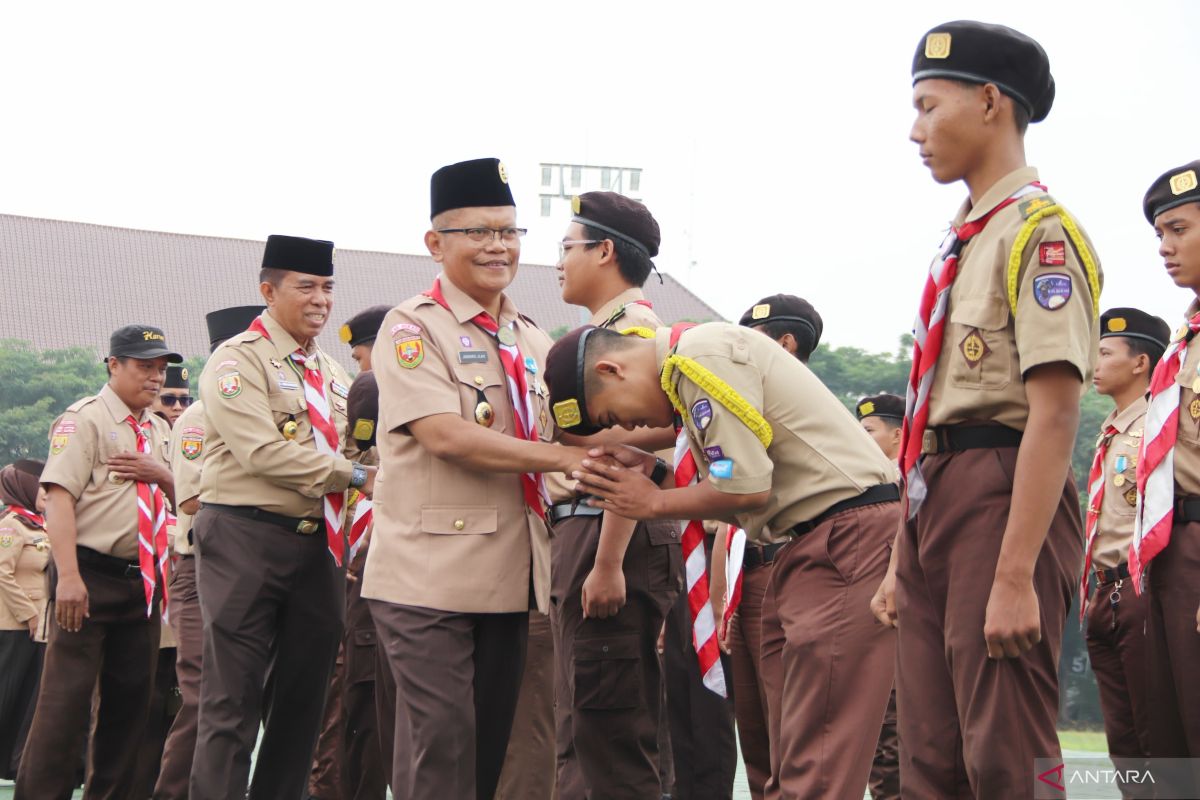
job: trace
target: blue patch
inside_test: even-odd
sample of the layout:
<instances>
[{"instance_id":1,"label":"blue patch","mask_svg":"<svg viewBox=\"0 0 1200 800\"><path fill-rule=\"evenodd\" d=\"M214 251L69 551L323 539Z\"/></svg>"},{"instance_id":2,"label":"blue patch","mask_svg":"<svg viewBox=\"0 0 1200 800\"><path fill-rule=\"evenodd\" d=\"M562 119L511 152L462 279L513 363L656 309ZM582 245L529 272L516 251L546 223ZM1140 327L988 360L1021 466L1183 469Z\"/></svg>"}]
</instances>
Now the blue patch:
<instances>
[{"instance_id":1,"label":"blue patch","mask_svg":"<svg viewBox=\"0 0 1200 800\"><path fill-rule=\"evenodd\" d=\"M709 476L718 479L731 479L732 477L734 462L730 459L725 458L712 462L709 466Z\"/></svg>"},{"instance_id":2,"label":"blue patch","mask_svg":"<svg viewBox=\"0 0 1200 800\"><path fill-rule=\"evenodd\" d=\"M707 461L713 462L724 459L724 454L722 448L719 446L712 446L710 447L706 447L702 450Z\"/></svg>"},{"instance_id":3,"label":"blue patch","mask_svg":"<svg viewBox=\"0 0 1200 800\"><path fill-rule=\"evenodd\" d=\"M1051 273L1035 277L1033 283L1034 296L1037 303L1048 310L1056 310L1064 306L1072 295L1072 281L1069 275L1058 273Z\"/></svg>"},{"instance_id":4,"label":"blue patch","mask_svg":"<svg viewBox=\"0 0 1200 800\"><path fill-rule=\"evenodd\" d=\"M695 426L700 430L704 430L711 423L713 414L711 404L708 399L702 399L695 402L691 408L691 415Z\"/></svg>"},{"instance_id":5,"label":"blue patch","mask_svg":"<svg viewBox=\"0 0 1200 800\"><path fill-rule=\"evenodd\" d=\"M1119 455L1115 461L1115 468L1116 472L1121 473L1125 472L1127 468L1127 459L1125 455Z\"/></svg>"},{"instance_id":6,"label":"blue patch","mask_svg":"<svg viewBox=\"0 0 1200 800\"><path fill-rule=\"evenodd\" d=\"M538 371L538 365L532 356L526 356L524 360L526 370L532 374L536 374Z\"/></svg>"}]
</instances>

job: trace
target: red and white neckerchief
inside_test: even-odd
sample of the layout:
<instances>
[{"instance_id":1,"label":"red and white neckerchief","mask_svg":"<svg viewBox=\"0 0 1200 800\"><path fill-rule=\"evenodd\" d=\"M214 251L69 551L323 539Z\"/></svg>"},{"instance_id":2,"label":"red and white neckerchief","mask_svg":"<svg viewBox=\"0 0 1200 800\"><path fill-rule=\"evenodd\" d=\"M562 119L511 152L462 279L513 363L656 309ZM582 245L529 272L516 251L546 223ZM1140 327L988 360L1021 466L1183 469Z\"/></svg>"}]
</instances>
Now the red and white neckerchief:
<instances>
[{"instance_id":1,"label":"red and white neckerchief","mask_svg":"<svg viewBox=\"0 0 1200 800\"><path fill-rule=\"evenodd\" d=\"M165 622L168 618L167 591L169 572L169 553L166 520L167 515L165 497L158 484L137 481L139 562L147 606L147 618L152 615L158 574L162 576L162 615ZM149 419L140 425L131 414L125 420L135 433L138 453L148 455L152 453L151 440L147 432L153 425Z\"/></svg>"},{"instance_id":2,"label":"red and white neckerchief","mask_svg":"<svg viewBox=\"0 0 1200 800\"><path fill-rule=\"evenodd\" d=\"M361 546L363 537L373 521L373 505L370 499L360 494L354 507L354 513L349 532L349 562L355 558Z\"/></svg>"},{"instance_id":3,"label":"red and white neckerchief","mask_svg":"<svg viewBox=\"0 0 1200 800\"><path fill-rule=\"evenodd\" d=\"M1085 619L1088 602L1088 586L1094 540L1098 530L1098 522L1105 492L1104 464L1109 446L1113 438L1118 432L1116 427L1108 425L1104 430L1097 444L1096 451L1088 477L1088 502L1085 526L1086 536L1085 559L1081 582L1080 596L1080 618L1081 622Z\"/></svg>"},{"instance_id":4,"label":"red and white neckerchief","mask_svg":"<svg viewBox=\"0 0 1200 800\"><path fill-rule=\"evenodd\" d=\"M720 659L715 622L710 597L703 523L698 520L686 521L681 540L681 544L694 646L697 654L703 685L721 697L727 697L724 672ZM685 488L698 482L698 469L689 445L689 438L681 416L677 413L674 420L677 438L674 453L674 483L677 488ZM669 346L675 347L682 332L693 325L683 322L672 327Z\"/></svg>"},{"instance_id":5,"label":"red and white neckerchief","mask_svg":"<svg viewBox=\"0 0 1200 800\"><path fill-rule=\"evenodd\" d=\"M537 418L528 390L525 363L517 345L515 333L515 321L501 329L496 320L485 312L480 312L469 321L496 339L502 365L506 375L510 401L514 416L514 434L516 438L533 442L539 441ZM539 516L543 516L545 506L550 502L541 473L521 473L521 480L525 502L529 509ZM439 277L426 295L446 309L451 310L441 289ZM505 335L502 330L509 331Z\"/></svg>"},{"instance_id":6,"label":"red and white neckerchief","mask_svg":"<svg viewBox=\"0 0 1200 800\"><path fill-rule=\"evenodd\" d=\"M40 528L45 528L45 517L22 506L13 504L5 507L2 514L7 514L11 513L24 519Z\"/></svg>"},{"instance_id":7,"label":"red and white neckerchief","mask_svg":"<svg viewBox=\"0 0 1200 800\"><path fill-rule=\"evenodd\" d=\"M726 560L726 600L721 629L722 636L724 636L728 626L740 603L742 596L744 555L747 542L747 538L743 529L729 524L726 534L727 555Z\"/></svg>"},{"instance_id":8,"label":"red and white neckerchief","mask_svg":"<svg viewBox=\"0 0 1200 800\"><path fill-rule=\"evenodd\" d=\"M914 517L925 498L927 489L919 466L923 436L927 425L929 410L928 401L944 339L945 319L948 309L950 292L957 273L959 255L968 242L983 229L994 215L1026 194L1047 190L1042 184L1034 182L1022 187L979 218L957 227L952 226L931 266L921 297L918 314L914 326L914 345L900 449L900 466L906 489L908 519Z\"/></svg>"},{"instance_id":9,"label":"red and white neckerchief","mask_svg":"<svg viewBox=\"0 0 1200 800\"><path fill-rule=\"evenodd\" d=\"M1170 540L1174 511L1174 450L1178 433L1181 390L1176 378L1186 358L1189 344L1200 330L1200 312L1188 320L1186 334L1170 344L1154 371L1150 385L1150 397L1136 471L1137 497L1133 539L1129 551L1129 567L1136 591L1140 594L1142 590L1143 573L1154 557L1166 547Z\"/></svg>"},{"instance_id":10,"label":"red and white neckerchief","mask_svg":"<svg viewBox=\"0 0 1200 800\"><path fill-rule=\"evenodd\" d=\"M303 374L305 399L310 423L314 433L314 444L317 452L332 456L340 456L340 442L325 392L324 382L317 354L309 355L300 347L288 356L297 370ZM323 497L323 514L326 526L327 546L337 566L342 567L345 546L343 540L341 522L345 501L345 492L332 492ZM258 317L248 328L271 340L270 334Z\"/></svg>"}]
</instances>

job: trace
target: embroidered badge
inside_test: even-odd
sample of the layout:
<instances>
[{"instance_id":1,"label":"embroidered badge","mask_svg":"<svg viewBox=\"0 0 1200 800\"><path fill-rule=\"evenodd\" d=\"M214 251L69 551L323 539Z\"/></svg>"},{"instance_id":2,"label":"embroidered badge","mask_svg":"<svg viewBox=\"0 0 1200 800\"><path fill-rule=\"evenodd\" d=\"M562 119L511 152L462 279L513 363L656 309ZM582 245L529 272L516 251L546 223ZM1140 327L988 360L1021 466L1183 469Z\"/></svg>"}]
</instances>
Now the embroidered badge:
<instances>
[{"instance_id":1,"label":"embroidered badge","mask_svg":"<svg viewBox=\"0 0 1200 800\"><path fill-rule=\"evenodd\" d=\"M724 459L723 449L719 446L703 447L703 452L706 459L711 462L715 462Z\"/></svg>"},{"instance_id":2,"label":"embroidered badge","mask_svg":"<svg viewBox=\"0 0 1200 800\"><path fill-rule=\"evenodd\" d=\"M1137 502L1137 493L1136 486L1131 486L1124 494L1123 496L1128 505L1132 506L1136 506Z\"/></svg>"},{"instance_id":3,"label":"embroidered badge","mask_svg":"<svg viewBox=\"0 0 1200 800\"><path fill-rule=\"evenodd\" d=\"M487 363L489 359L487 351L479 350L466 350L458 352L458 362L461 364L474 364Z\"/></svg>"},{"instance_id":4,"label":"embroidered badge","mask_svg":"<svg viewBox=\"0 0 1200 800\"><path fill-rule=\"evenodd\" d=\"M1039 244L1039 264L1042 266L1063 266L1066 262L1066 250L1064 241L1051 241Z\"/></svg>"},{"instance_id":5,"label":"embroidered badge","mask_svg":"<svg viewBox=\"0 0 1200 800\"><path fill-rule=\"evenodd\" d=\"M949 57L951 51L952 35L947 32L935 32L928 34L926 39L924 53L926 58L931 59L945 59Z\"/></svg>"},{"instance_id":6,"label":"embroidered badge","mask_svg":"<svg viewBox=\"0 0 1200 800\"><path fill-rule=\"evenodd\" d=\"M412 369L420 365L424 358L423 339L418 336L403 339L395 342L395 350L398 363L402 368Z\"/></svg>"},{"instance_id":7,"label":"embroidered badge","mask_svg":"<svg viewBox=\"0 0 1200 800\"><path fill-rule=\"evenodd\" d=\"M709 466L709 476L713 478L722 479L728 479L732 478L734 463L731 459L726 458L711 462Z\"/></svg>"},{"instance_id":8,"label":"embroidered badge","mask_svg":"<svg viewBox=\"0 0 1200 800\"><path fill-rule=\"evenodd\" d=\"M417 325L409 323L398 323L392 327L390 333L394 339L398 333L405 332L418 335L422 332L422 328Z\"/></svg>"},{"instance_id":9,"label":"embroidered badge","mask_svg":"<svg viewBox=\"0 0 1200 800\"><path fill-rule=\"evenodd\" d=\"M374 435L375 425L374 421L369 419L361 418L355 421L352 433L353 438L360 441L367 441Z\"/></svg>"},{"instance_id":10,"label":"embroidered badge","mask_svg":"<svg viewBox=\"0 0 1200 800\"><path fill-rule=\"evenodd\" d=\"M52 455L56 455L62 453L66 448L69 443L69 435L63 434L52 436L51 440L50 451Z\"/></svg>"},{"instance_id":11,"label":"embroidered badge","mask_svg":"<svg viewBox=\"0 0 1200 800\"><path fill-rule=\"evenodd\" d=\"M226 367L233 367L238 365L238 361L234 360L224 360L217 365L216 369L220 370ZM272 361L273 365L276 362ZM279 366L282 367L281 363Z\"/></svg>"},{"instance_id":12,"label":"embroidered badge","mask_svg":"<svg viewBox=\"0 0 1200 800\"><path fill-rule=\"evenodd\" d=\"M191 436L185 433L181 440L181 452L184 457L189 460L194 460L200 457L203 451L203 439Z\"/></svg>"},{"instance_id":13,"label":"embroidered badge","mask_svg":"<svg viewBox=\"0 0 1200 800\"><path fill-rule=\"evenodd\" d=\"M1177 196L1196 189L1198 185L1197 176L1194 170L1190 169L1170 177L1169 185L1173 195Z\"/></svg>"},{"instance_id":14,"label":"embroidered badge","mask_svg":"<svg viewBox=\"0 0 1200 800\"><path fill-rule=\"evenodd\" d=\"M239 373L234 372L223 375L218 378L218 389L222 397L227 398L232 398L238 396L242 390Z\"/></svg>"},{"instance_id":15,"label":"embroidered badge","mask_svg":"<svg viewBox=\"0 0 1200 800\"><path fill-rule=\"evenodd\" d=\"M1033 283L1034 298L1039 305L1048 310L1056 310L1064 306L1072 295L1072 281L1069 275L1057 273L1035 276Z\"/></svg>"},{"instance_id":16,"label":"embroidered badge","mask_svg":"<svg viewBox=\"0 0 1200 800\"><path fill-rule=\"evenodd\" d=\"M754 320L764 319L770 316L770 305L765 303L756 305L752 308L751 317Z\"/></svg>"},{"instance_id":17,"label":"embroidered badge","mask_svg":"<svg viewBox=\"0 0 1200 800\"><path fill-rule=\"evenodd\" d=\"M1125 331L1127 327L1127 322L1125 318L1121 317L1113 317L1108 319L1106 324L1107 332L1118 333Z\"/></svg>"},{"instance_id":18,"label":"embroidered badge","mask_svg":"<svg viewBox=\"0 0 1200 800\"><path fill-rule=\"evenodd\" d=\"M991 352L977 329L972 329L960 343L960 349L969 367L973 368L979 365L984 358Z\"/></svg>"},{"instance_id":19,"label":"embroidered badge","mask_svg":"<svg viewBox=\"0 0 1200 800\"><path fill-rule=\"evenodd\" d=\"M52 432L57 435L69 435L74 433L77 430L75 421L71 420L67 420L59 423Z\"/></svg>"},{"instance_id":20,"label":"embroidered badge","mask_svg":"<svg viewBox=\"0 0 1200 800\"><path fill-rule=\"evenodd\" d=\"M573 398L561 401L554 404L552 409L556 423L560 428L566 429L579 424L582 422L581 411L577 400Z\"/></svg>"},{"instance_id":21,"label":"embroidered badge","mask_svg":"<svg viewBox=\"0 0 1200 800\"><path fill-rule=\"evenodd\" d=\"M353 336L352 330L348 324L343 324L339 330L339 338L344 343L349 344Z\"/></svg>"},{"instance_id":22,"label":"embroidered badge","mask_svg":"<svg viewBox=\"0 0 1200 800\"><path fill-rule=\"evenodd\" d=\"M0 534L0 548L11 548L15 541L15 537L10 533L6 533L4 534ZM14 530L12 529L3 529L6 530Z\"/></svg>"},{"instance_id":23,"label":"embroidered badge","mask_svg":"<svg viewBox=\"0 0 1200 800\"><path fill-rule=\"evenodd\" d=\"M1018 210L1024 219L1028 219L1036 213L1053 205L1054 201L1049 195L1039 195L1022 202L1018 206Z\"/></svg>"},{"instance_id":24,"label":"embroidered badge","mask_svg":"<svg viewBox=\"0 0 1200 800\"><path fill-rule=\"evenodd\" d=\"M711 404L708 399L700 399L693 404L691 408L691 415L695 426L700 430L706 429L711 422L713 413Z\"/></svg>"},{"instance_id":25,"label":"embroidered badge","mask_svg":"<svg viewBox=\"0 0 1200 800\"><path fill-rule=\"evenodd\" d=\"M539 429L543 431L547 430L548 426L548 415L546 410L543 406L539 414Z\"/></svg>"},{"instance_id":26,"label":"embroidered badge","mask_svg":"<svg viewBox=\"0 0 1200 800\"><path fill-rule=\"evenodd\" d=\"M348 397L348 388L336 381L331 381L330 386L332 392L339 397L346 398Z\"/></svg>"},{"instance_id":27,"label":"embroidered badge","mask_svg":"<svg viewBox=\"0 0 1200 800\"><path fill-rule=\"evenodd\" d=\"M865 401L859 405L858 410L859 417L866 417L875 413L875 404L871 401Z\"/></svg>"},{"instance_id":28,"label":"embroidered badge","mask_svg":"<svg viewBox=\"0 0 1200 800\"><path fill-rule=\"evenodd\" d=\"M460 344L465 348L472 348L472 340L467 336L460 336Z\"/></svg>"}]
</instances>

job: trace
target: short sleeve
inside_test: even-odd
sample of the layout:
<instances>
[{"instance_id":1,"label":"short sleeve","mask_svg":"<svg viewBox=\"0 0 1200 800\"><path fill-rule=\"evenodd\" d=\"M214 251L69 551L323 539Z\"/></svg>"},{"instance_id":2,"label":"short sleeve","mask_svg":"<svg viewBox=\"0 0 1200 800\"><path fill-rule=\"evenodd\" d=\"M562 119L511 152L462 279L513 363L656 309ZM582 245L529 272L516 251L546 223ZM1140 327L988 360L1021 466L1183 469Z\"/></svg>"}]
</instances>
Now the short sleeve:
<instances>
[{"instance_id":1,"label":"short sleeve","mask_svg":"<svg viewBox=\"0 0 1200 800\"><path fill-rule=\"evenodd\" d=\"M82 413L67 411L51 427L49 454L40 479L42 485L58 485L65 489L78 500L91 479L97 448L95 427Z\"/></svg>"},{"instance_id":2,"label":"short sleeve","mask_svg":"<svg viewBox=\"0 0 1200 800\"><path fill-rule=\"evenodd\" d=\"M419 317L404 309L395 308L386 316L372 352L372 364L379 386L380 417L393 431L412 421L437 414L453 414L461 417L462 411L458 386L446 357Z\"/></svg>"}]
</instances>

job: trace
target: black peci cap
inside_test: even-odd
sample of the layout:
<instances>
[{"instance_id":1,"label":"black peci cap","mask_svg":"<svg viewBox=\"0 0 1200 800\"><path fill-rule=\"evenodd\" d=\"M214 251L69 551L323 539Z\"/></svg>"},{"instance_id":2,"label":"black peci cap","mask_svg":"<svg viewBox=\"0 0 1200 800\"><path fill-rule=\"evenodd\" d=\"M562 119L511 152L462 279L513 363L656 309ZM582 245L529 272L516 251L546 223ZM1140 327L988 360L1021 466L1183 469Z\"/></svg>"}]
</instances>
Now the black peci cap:
<instances>
[{"instance_id":1,"label":"black peci cap","mask_svg":"<svg viewBox=\"0 0 1200 800\"><path fill-rule=\"evenodd\" d=\"M270 235L267 240L261 265L263 269L279 269L326 277L333 275L333 265L334 243L329 241L282 235Z\"/></svg>"},{"instance_id":2,"label":"black peci cap","mask_svg":"<svg viewBox=\"0 0 1200 800\"><path fill-rule=\"evenodd\" d=\"M886 393L882 393L877 395L864 397L857 402L855 408L856 417L860 420L864 418L874 416L891 419L899 422L903 420L905 413L905 400L897 395Z\"/></svg>"},{"instance_id":3,"label":"black peci cap","mask_svg":"<svg viewBox=\"0 0 1200 800\"><path fill-rule=\"evenodd\" d=\"M376 379L371 369L358 374L352 383L347 396L347 412L350 424L351 435L360 451L365 451L376 444L376 431L378 419L378 399L379 393Z\"/></svg>"},{"instance_id":4,"label":"black peci cap","mask_svg":"<svg viewBox=\"0 0 1200 800\"><path fill-rule=\"evenodd\" d=\"M446 211L459 208L481 207L516 206L509 184L505 166L497 158L483 158L456 163L438 169L431 178L431 219Z\"/></svg>"},{"instance_id":5,"label":"black peci cap","mask_svg":"<svg viewBox=\"0 0 1200 800\"><path fill-rule=\"evenodd\" d=\"M555 422L561 430L586 437L602 429L593 424L588 416L585 392L585 366L584 359L587 337L598 328L590 324L571 331L556 342L547 355L544 377Z\"/></svg>"},{"instance_id":6,"label":"black peci cap","mask_svg":"<svg viewBox=\"0 0 1200 800\"><path fill-rule=\"evenodd\" d=\"M130 357L140 359L153 359L165 356L170 363L179 363L183 361L182 356L167 347L163 331L156 327L136 324L122 327L113 333L110 338L109 357Z\"/></svg>"},{"instance_id":7,"label":"black peci cap","mask_svg":"<svg viewBox=\"0 0 1200 800\"><path fill-rule=\"evenodd\" d=\"M342 341L352 347L372 342L377 338L377 334L384 318L391 309L389 305L377 305L364 310L355 315L345 322L339 330L339 336Z\"/></svg>"},{"instance_id":8,"label":"black peci cap","mask_svg":"<svg viewBox=\"0 0 1200 800\"><path fill-rule=\"evenodd\" d=\"M187 367L180 365L167 366L163 389L189 389L189 373Z\"/></svg>"},{"instance_id":9,"label":"black peci cap","mask_svg":"<svg viewBox=\"0 0 1200 800\"><path fill-rule=\"evenodd\" d=\"M594 228L623 241L642 251L651 258L658 255L661 236L659 225L643 203L614 192L604 191L593 191L572 198L573 221Z\"/></svg>"},{"instance_id":10,"label":"black peci cap","mask_svg":"<svg viewBox=\"0 0 1200 800\"><path fill-rule=\"evenodd\" d=\"M1143 202L1143 211L1148 222L1153 225L1158 215L1168 210L1190 202L1200 202L1200 184L1197 177L1200 173L1200 159L1168 171L1155 180L1145 195Z\"/></svg>"},{"instance_id":11,"label":"black peci cap","mask_svg":"<svg viewBox=\"0 0 1200 800\"><path fill-rule=\"evenodd\" d=\"M930 30L922 39L915 52L912 65L913 85L922 80L940 78L978 84L993 83L1004 93L1023 106L1029 114L1031 122L1041 122L1048 114L1055 98L1055 83L1050 71L1049 59L1041 45L1029 36L1005 26L966 20L945 23Z\"/></svg>"},{"instance_id":12,"label":"black peci cap","mask_svg":"<svg viewBox=\"0 0 1200 800\"><path fill-rule=\"evenodd\" d=\"M230 307L210 312L205 317L210 343L210 352L215 350L224 341L248 329L252 322L266 309L264 305Z\"/></svg>"},{"instance_id":13,"label":"black peci cap","mask_svg":"<svg viewBox=\"0 0 1200 800\"><path fill-rule=\"evenodd\" d=\"M1101 326L1100 339L1113 337L1136 338L1151 342L1165 350L1171 340L1171 329L1167 322L1158 317L1135 308L1124 307L1110 309L1102 314L1100 320Z\"/></svg>"}]
</instances>

